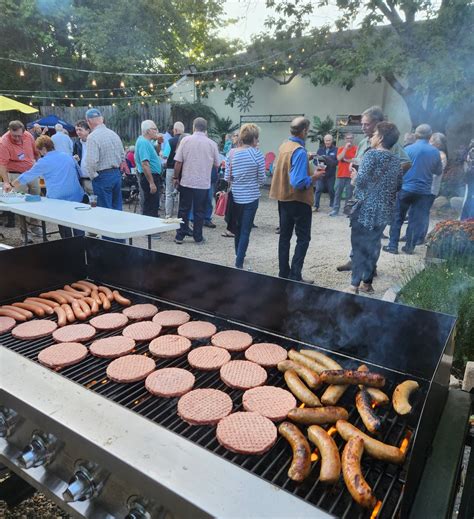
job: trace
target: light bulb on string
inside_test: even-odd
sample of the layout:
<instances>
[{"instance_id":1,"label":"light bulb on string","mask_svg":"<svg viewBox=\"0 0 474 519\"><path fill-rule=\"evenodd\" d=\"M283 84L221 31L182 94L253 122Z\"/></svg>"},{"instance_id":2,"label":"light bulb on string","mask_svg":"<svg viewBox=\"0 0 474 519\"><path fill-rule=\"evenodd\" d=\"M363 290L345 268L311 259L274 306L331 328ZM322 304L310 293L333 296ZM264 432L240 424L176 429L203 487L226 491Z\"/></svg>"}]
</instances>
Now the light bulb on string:
<instances>
[{"instance_id":1,"label":"light bulb on string","mask_svg":"<svg viewBox=\"0 0 474 519\"><path fill-rule=\"evenodd\" d=\"M245 74L245 76L248 76L248 71L246 71Z\"/></svg>"},{"instance_id":2,"label":"light bulb on string","mask_svg":"<svg viewBox=\"0 0 474 519\"><path fill-rule=\"evenodd\" d=\"M301 52L304 53L305 51L304 47L303 49L302 47Z\"/></svg>"},{"instance_id":3,"label":"light bulb on string","mask_svg":"<svg viewBox=\"0 0 474 519\"><path fill-rule=\"evenodd\" d=\"M219 78L218 77L214 80L217 82L219 82Z\"/></svg>"},{"instance_id":4,"label":"light bulb on string","mask_svg":"<svg viewBox=\"0 0 474 519\"><path fill-rule=\"evenodd\" d=\"M88 106L90 108L92 108L92 104L89 103Z\"/></svg>"},{"instance_id":5,"label":"light bulb on string","mask_svg":"<svg viewBox=\"0 0 474 519\"><path fill-rule=\"evenodd\" d=\"M70 107L74 107L74 105L71 101L70 106Z\"/></svg>"},{"instance_id":6,"label":"light bulb on string","mask_svg":"<svg viewBox=\"0 0 474 519\"><path fill-rule=\"evenodd\" d=\"M125 88L125 82L122 80L120 83L120 88Z\"/></svg>"},{"instance_id":7,"label":"light bulb on string","mask_svg":"<svg viewBox=\"0 0 474 519\"><path fill-rule=\"evenodd\" d=\"M154 85L152 81L149 85L149 88L153 89L154 87Z\"/></svg>"},{"instance_id":8,"label":"light bulb on string","mask_svg":"<svg viewBox=\"0 0 474 519\"><path fill-rule=\"evenodd\" d=\"M20 68L19 72L19 76L21 77L25 77L25 72L23 68Z\"/></svg>"},{"instance_id":9,"label":"light bulb on string","mask_svg":"<svg viewBox=\"0 0 474 519\"><path fill-rule=\"evenodd\" d=\"M68 98L68 94L64 94L66 95L63 97Z\"/></svg>"},{"instance_id":10,"label":"light bulb on string","mask_svg":"<svg viewBox=\"0 0 474 519\"><path fill-rule=\"evenodd\" d=\"M53 108L55 106L54 102L52 102L51 105Z\"/></svg>"},{"instance_id":11,"label":"light bulb on string","mask_svg":"<svg viewBox=\"0 0 474 519\"><path fill-rule=\"evenodd\" d=\"M127 104L129 106L131 106L130 100Z\"/></svg>"},{"instance_id":12,"label":"light bulb on string","mask_svg":"<svg viewBox=\"0 0 474 519\"><path fill-rule=\"evenodd\" d=\"M112 106L115 107L117 105L114 103L112 103Z\"/></svg>"},{"instance_id":13,"label":"light bulb on string","mask_svg":"<svg viewBox=\"0 0 474 519\"><path fill-rule=\"evenodd\" d=\"M233 74L233 78L236 78L237 77L236 74Z\"/></svg>"},{"instance_id":14,"label":"light bulb on string","mask_svg":"<svg viewBox=\"0 0 474 519\"><path fill-rule=\"evenodd\" d=\"M91 84L94 88L95 87L97 86L97 82L96 79L92 79Z\"/></svg>"},{"instance_id":15,"label":"light bulb on string","mask_svg":"<svg viewBox=\"0 0 474 519\"><path fill-rule=\"evenodd\" d=\"M30 106L33 106L33 104L31 100L29 103Z\"/></svg>"},{"instance_id":16,"label":"light bulb on string","mask_svg":"<svg viewBox=\"0 0 474 519\"><path fill-rule=\"evenodd\" d=\"M143 100L141 103L141 105L144 105L145 104Z\"/></svg>"},{"instance_id":17,"label":"light bulb on string","mask_svg":"<svg viewBox=\"0 0 474 519\"><path fill-rule=\"evenodd\" d=\"M157 98L156 100L155 98L155 104L159 103L158 102Z\"/></svg>"},{"instance_id":18,"label":"light bulb on string","mask_svg":"<svg viewBox=\"0 0 474 519\"><path fill-rule=\"evenodd\" d=\"M111 90L110 95L111 96L115 95L114 94Z\"/></svg>"},{"instance_id":19,"label":"light bulb on string","mask_svg":"<svg viewBox=\"0 0 474 519\"><path fill-rule=\"evenodd\" d=\"M100 95L97 93L95 93L95 97L98 97Z\"/></svg>"},{"instance_id":20,"label":"light bulb on string","mask_svg":"<svg viewBox=\"0 0 474 519\"><path fill-rule=\"evenodd\" d=\"M80 94L80 98L83 98L83 94Z\"/></svg>"},{"instance_id":21,"label":"light bulb on string","mask_svg":"<svg viewBox=\"0 0 474 519\"><path fill-rule=\"evenodd\" d=\"M290 53L288 56L288 59L291 59L292 57L292 56Z\"/></svg>"},{"instance_id":22,"label":"light bulb on string","mask_svg":"<svg viewBox=\"0 0 474 519\"><path fill-rule=\"evenodd\" d=\"M62 83L62 79L60 75L58 74L57 78L57 82L60 83Z\"/></svg>"},{"instance_id":23,"label":"light bulb on string","mask_svg":"<svg viewBox=\"0 0 474 519\"><path fill-rule=\"evenodd\" d=\"M263 64L261 68L262 71L265 70L265 66Z\"/></svg>"}]
</instances>

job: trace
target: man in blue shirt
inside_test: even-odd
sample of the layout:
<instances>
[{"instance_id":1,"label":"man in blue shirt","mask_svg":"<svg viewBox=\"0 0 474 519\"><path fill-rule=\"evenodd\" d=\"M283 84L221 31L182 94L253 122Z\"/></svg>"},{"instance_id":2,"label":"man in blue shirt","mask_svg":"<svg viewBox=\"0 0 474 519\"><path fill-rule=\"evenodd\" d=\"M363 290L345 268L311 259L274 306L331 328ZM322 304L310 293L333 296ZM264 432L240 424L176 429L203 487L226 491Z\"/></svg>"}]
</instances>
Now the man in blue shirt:
<instances>
[{"instance_id":1,"label":"man in blue shirt","mask_svg":"<svg viewBox=\"0 0 474 519\"><path fill-rule=\"evenodd\" d=\"M64 128L62 124L59 123L55 125L55 129L56 133L52 136L52 140L54 144L55 150L66 153L72 155L73 153L73 143L69 136L65 132Z\"/></svg>"},{"instance_id":2,"label":"man in blue shirt","mask_svg":"<svg viewBox=\"0 0 474 519\"><path fill-rule=\"evenodd\" d=\"M412 165L404 176L401 190L398 195L396 214L390 230L390 240L388 246L382 247L384 251L394 254L398 254L398 246L401 227L409 211L409 219L406 237L406 244L401 250L407 254L412 254L423 232L423 223L429 219L429 211L432 203L431 190L433 179L433 175L437 176L442 174L442 165L438 149L428 143L432 133L432 128L426 124L421 124L415 129L416 142L406 147L405 150L410 158Z\"/></svg>"},{"instance_id":3,"label":"man in blue shirt","mask_svg":"<svg viewBox=\"0 0 474 519\"><path fill-rule=\"evenodd\" d=\"M319 211L321 195L323 191L327 191L330 198L330 207L332 208L334 204L335 190L334 191L336 169L337 165L337 148L333 143L333 139L332 135L328 134L324 136L322 147L321 145L317 151L318 161L326 166L325 176L318 180L317 179L316 186L314 208L315 212Z\"/></svg>"},{"instance_id":4,"label":"man in blue shirt","mask_svg":"<svg viewBox=\"0 0 474 519\"><path fill-rule=\"evenodd\" d=\"M161 160L152 142L158 139L158 130L156 124L150 120L144 120L141 125L142 135L138 137L135 146L135 160L138 173L140 192L141 211L143 215L158 217L159 203L160 194L159 189L161 178Z\"/></svg>"}]
</instances>

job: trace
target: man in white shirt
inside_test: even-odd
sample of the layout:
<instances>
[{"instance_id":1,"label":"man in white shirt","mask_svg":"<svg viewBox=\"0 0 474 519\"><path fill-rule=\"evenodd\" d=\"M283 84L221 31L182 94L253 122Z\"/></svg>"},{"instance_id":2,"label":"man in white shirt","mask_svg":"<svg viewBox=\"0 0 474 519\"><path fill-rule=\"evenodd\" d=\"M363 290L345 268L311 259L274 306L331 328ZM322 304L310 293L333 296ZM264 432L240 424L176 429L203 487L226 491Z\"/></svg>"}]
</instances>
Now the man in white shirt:
<instances>
[{"instance_id":1,"label":"man in white shirt","mask_svg":"<svg viewBox=\"0 0 474 519\"><path fill-rule=\"evenodd\" d=\"M74 157L77 161L80 167L81 173L80 183L87 194L89 195L93 194L92 183L87 170L86 171L87 143L87 139L90 132L90 128L85 120L80 120L75 123L75 128L78 138L74 145Z\"/></svg>"},{"instance_id":2,"label":"man in white shirt","mask_svg":"<svg viewBox=\"0 0 474 519\"><path fill-rule=\"evenodd\" d=\"M56 133L52 136L52 140L54 144L55 150L67 153L69 155L73 155L73 143L69 136L64 133L64 128L62 124L59 123L55 125L55 129Z\"/></svg>"}]
</instances>

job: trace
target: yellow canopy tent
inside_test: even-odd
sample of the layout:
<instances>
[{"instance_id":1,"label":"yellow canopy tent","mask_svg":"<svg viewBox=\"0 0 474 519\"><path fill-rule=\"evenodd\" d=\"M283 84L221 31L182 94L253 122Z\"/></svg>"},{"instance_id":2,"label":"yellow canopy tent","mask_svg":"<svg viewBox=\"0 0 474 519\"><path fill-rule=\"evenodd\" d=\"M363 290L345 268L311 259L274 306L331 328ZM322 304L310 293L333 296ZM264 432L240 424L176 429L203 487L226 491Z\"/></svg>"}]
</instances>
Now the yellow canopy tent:
<instances>
[{"instance_id":1,"label":"yellow canopy tent","mask_svg":"<svg viewBox=\"0 0 474 519\"><path fill-rule=\"evenodd\" d=\"M38 112L36 108L19 102L13 99L4 96L0 96L0 111L19 111L26 114L30 114Z\"/></svg>"}]
</instances>

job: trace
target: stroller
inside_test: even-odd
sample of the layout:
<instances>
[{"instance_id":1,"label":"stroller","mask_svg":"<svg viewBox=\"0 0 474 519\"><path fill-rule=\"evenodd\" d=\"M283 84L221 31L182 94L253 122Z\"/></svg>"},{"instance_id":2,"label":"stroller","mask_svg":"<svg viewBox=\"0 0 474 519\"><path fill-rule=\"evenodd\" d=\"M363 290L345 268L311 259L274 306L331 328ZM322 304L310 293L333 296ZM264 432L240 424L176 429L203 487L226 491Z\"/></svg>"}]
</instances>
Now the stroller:
<instances>
[{"instance_id":1,"label":"stroller","mask_svg":"<svg viewBox=\"0 0 474 519\"><path fill-rule=\"evenodd\" d=\"M133 202L134 205L134 212L136 212L138 204L139 198L139 189L138 180L136 174L128 173L123 173L122 178L121 189L123 202L129 204L130 209Z\"/></svg>"}]
</instances>

